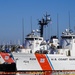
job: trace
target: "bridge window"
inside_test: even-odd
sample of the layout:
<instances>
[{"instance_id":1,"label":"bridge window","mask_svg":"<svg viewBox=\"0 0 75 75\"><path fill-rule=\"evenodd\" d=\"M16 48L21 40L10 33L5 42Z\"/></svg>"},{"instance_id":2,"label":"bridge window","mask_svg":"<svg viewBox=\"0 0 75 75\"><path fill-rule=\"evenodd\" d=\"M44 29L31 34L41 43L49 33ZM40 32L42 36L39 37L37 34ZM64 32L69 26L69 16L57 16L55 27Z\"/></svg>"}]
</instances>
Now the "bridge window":
<instances>
[{"instance_id":1,"label":"bridge window","mask_svg":"<svg viewBox=\"0 0 75 75\"><path fill-rule=\"evenodd\" d=\"M33 41L35 39L33 38L26 38L26 40L30 40Z\"/></svg>"}]
</instances>

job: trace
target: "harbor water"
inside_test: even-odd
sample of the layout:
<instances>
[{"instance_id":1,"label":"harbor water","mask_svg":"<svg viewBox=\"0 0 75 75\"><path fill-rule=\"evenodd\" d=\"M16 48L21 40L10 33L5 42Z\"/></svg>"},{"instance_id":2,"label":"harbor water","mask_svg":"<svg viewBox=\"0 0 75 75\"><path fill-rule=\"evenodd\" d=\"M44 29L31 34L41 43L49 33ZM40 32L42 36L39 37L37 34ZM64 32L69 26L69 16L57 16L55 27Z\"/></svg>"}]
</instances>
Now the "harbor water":
<instances>
[{"instance_id":1,"label":"harbor water","mask_svg":"<svg viewBox=\"0 0 75 75\"><path fill-rule=\"evenodd\" d=\"M0 75L75 75L75 71L63 71L65 72L59 71L52 71L54 72L50 71L45 71L43 72L0 72Z\"/></svg>"}]
</instances>

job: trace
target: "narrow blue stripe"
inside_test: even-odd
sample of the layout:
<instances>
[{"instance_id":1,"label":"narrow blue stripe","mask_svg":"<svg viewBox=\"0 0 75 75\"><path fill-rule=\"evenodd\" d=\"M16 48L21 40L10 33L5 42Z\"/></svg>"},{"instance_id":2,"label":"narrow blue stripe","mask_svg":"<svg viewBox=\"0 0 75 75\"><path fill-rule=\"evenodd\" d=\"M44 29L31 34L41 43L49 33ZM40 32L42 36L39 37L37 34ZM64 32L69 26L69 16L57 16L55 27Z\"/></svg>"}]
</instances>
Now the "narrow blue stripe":
<instances>
[{"instance_id":1,"label":"narrow blue stripe","mask_svg":"<svg viewBox=\"0 0 75 75\"><path fill-rule=\"evenodd\" d=\"M47 53L46 56L52 68L53 71L54 69L54 68L48 56L47 57Z\"/></svg>"}]
</instances>

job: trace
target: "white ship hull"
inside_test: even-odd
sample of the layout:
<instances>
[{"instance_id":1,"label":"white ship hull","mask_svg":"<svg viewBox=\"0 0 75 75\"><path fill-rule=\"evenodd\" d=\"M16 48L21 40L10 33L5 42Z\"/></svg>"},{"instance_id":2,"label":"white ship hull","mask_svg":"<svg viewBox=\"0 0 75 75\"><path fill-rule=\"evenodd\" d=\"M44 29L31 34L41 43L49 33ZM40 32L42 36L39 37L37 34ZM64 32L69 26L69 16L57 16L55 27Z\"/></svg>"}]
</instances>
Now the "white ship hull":
<instances>
[{"instance_id":1,"label":"white ship hull","mask_svg":"<svg viewBox=\"0 0 75 75\"><path fill-rule=\"evenodd\" d=\"M54 55L50 54L32 54L18 53L13 53L13 55L15 59L16 63L17 71L44 71L57 70L75 70L75 57L73 56L67 56L55 54L56 55L52 54Z\"/></svg>"}]
</instances>

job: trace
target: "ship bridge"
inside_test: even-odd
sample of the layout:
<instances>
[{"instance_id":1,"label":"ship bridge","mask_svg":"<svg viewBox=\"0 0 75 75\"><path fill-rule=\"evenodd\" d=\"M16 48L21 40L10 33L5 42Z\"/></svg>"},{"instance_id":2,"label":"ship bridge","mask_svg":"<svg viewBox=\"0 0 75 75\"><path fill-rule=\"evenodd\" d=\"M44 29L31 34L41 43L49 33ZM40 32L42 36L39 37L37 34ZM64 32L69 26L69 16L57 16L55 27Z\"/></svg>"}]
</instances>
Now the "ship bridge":
<instances>
[{"instance_id":1,"label":"ship bridge","mask_svg":"<svg viewBox=\"0 0 75 75\"><path fill-rule=\"evenodd\" d=\"M75 34L73 33L74 32L68 29L66 29L65 32L62 33L61 40L60 44L61 44L62 49L63 49L67 50L66 49L71 53L69 54L74 55L75 53L74 46L75 48Z\"/></svg>"},{"instance_id":2,"label":"ship bridge","mask_svg":"<svg viewBox=\"0 0 75 75\"><path fill-rule=\"evenodd\" d=\"M29 48L32 52L33 53L37 50L41 49L40 48L40 45L43 40L44 40L42 36L41 38L38 34L38 31L36 29L36 33L33 29L32 33L28 34L26 38L25 39L25 48L28 49Z\"/></svg>"}]
</instances>

